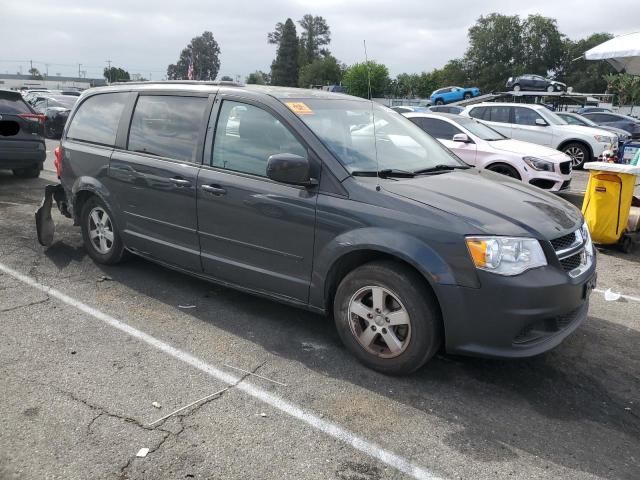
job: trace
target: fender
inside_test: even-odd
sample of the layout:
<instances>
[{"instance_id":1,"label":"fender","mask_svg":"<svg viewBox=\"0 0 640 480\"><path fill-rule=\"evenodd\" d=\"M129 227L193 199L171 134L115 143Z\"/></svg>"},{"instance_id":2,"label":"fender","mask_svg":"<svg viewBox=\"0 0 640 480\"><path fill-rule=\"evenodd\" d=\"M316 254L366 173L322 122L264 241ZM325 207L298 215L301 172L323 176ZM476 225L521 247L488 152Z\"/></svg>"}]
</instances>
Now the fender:
<instances>
[{"instance_id":1,"label":"fender","mask_svg":"<svg viewBox=\"0 0 640 480\"><path fill-rule=\"evenodd\" d=\"M348 254L360 251L374 251L394 256L404 261L418 270L429 283L437 294L439 285L456 285L467 284L472 287L479 288L477 276L466 281L459 281L455 276L453 271L440 255L428 245L417 238L408 234L381 228L367 227L346 232L336 237L315 254L309 301L310 305L325 308L325 295L331 279L329 274L338 261Z\"/></svg>"},{"instance_id":2,"label":"fender","mask_svg":"<svg viewBox=\"0 0 640 480\"><path fill-rule=\"evenodd\" d=\"M88 176L79 176L74 182L71 188L71 197L73 218L75 226L79 225L79 217L81 212L77 209L79 196L83 192L90 192L100 198L112 212L115 212L114 205L112 205L112 198L108 190L103 183L98 180L97 178Z\"/></svg>"}]
</instances>

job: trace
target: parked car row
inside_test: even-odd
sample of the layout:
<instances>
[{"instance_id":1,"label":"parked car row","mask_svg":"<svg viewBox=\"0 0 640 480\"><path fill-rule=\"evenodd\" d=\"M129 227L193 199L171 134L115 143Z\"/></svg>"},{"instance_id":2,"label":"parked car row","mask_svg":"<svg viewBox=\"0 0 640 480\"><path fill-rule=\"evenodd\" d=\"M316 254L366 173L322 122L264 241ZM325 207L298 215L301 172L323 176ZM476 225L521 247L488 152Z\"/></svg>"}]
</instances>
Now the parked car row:
<instances>
[{"instance_id":1,"label":"parked car row","mask_svg":"<svg viewBox=\"0 0 640 480\"><path fill-rule=\"evenodd\" d=\"M45 200L36 215L38 238L43 245L52 244L51 198L81 229L86 251L97 263L116 264L129 252L208 280L321 313L331 313L342 342L365 365L388 374L407 374L427 362L442 346L449 352L498 357L523 357L539 354L559 344L587 317L589 293L595 286L596 257L583 217L573 205L532 186L487 170L472 168L419 127L386 108L360 98L326 92L322 96L303 90L277 87L145 82L98 88L86 92L73 109L56 153L56 168L61 184L45 188ZM571 162L563 153L510 140L469 116L409 113L428 120L445 119L443 136L452 133L477 165L488 165L490 156L526 157L527 169L547 172L556 182L564 182Z\"/></svg>"},{"instance_id":2,"label":"parked car row","mask_svg":"<svg viewBox=\"0 0 640 480\"><path fill-rule=\"evenodd\" d=\"M78 99L79 92L73 91L68 92L60 91L48 90L46 91L34 91L26 93L23 98L36 112L44 115L44 133L47 138L60 138L72 107Z\"/></svg>"}]
</instances>

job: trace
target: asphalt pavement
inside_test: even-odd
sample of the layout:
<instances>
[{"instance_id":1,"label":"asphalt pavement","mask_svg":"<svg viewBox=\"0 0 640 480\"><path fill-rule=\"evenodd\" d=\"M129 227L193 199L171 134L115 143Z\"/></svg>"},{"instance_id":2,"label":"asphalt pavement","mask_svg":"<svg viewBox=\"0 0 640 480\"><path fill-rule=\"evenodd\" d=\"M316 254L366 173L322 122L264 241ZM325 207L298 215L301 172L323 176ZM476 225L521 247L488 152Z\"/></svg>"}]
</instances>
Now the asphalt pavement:
<instances>
[{"instance_id":1,"label":"asphalt pavement","mask_svg":"<svg viewBox=\"0 0 640 480\"><path fill-rule=\"evenodd\" d=\"M638 479L640 459L640 257L607 250L599 253L599 287L592 295L589 319L557 348L536 358L512 361L479 359L440 354L411 377L392 378L365 369L343 348L329 319L204 282L136 258L114 268L96 265L85 253L79 229L56 213L56 242L46 250L36 243L33 216L45 184L54 179L46 170L41 179L25 180L0 172L0 412L0 479L158 479L163 478L371 480L409 478L486 479L505 478ZM212 397L161 422L152 422L207 395ZM603 293L608 289L623 296L607 302ZM150 450L144 458L135 456L143 447ZM248 375L231 367L253 372L266 378Z\"/></svg>"}]
</instances>

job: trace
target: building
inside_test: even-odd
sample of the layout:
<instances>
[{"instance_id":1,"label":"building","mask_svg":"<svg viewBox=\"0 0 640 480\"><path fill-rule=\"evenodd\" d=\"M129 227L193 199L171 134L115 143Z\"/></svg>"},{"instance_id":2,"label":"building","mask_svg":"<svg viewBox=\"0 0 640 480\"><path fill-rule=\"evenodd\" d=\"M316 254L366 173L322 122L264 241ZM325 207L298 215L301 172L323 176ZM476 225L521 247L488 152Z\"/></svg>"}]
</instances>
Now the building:
<instances>
[{"instance_id":1,"label":"building","mask_svg":"<svg viewBox=\"0 0 640 480\"><path fill-rule=\"evenodd\" d=\"M45 88L57 90L67 88L86 89L92 87L106 85L106 80L103 78L96 79L79 77L53 76L43 76L43 79L37 79L30 75L10 74L0 74L0 89L11 89L15 90L25 88Z\"/></svg>"}]
</instances>

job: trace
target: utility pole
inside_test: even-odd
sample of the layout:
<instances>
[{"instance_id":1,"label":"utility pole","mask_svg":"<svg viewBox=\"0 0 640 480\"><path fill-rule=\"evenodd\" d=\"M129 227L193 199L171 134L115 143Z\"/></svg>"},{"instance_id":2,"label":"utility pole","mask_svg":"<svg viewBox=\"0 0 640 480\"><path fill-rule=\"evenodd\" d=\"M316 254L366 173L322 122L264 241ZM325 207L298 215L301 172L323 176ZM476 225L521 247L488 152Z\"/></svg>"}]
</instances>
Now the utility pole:
<instances>
[{"instance_id":1,"label":"utility pole","mask_svg":"<svg viewBox=\"0 0 640 480\"><path fill-rule=\"evenodd\" d=\"M30 60L30 72L34 71L33 70L33 62L34 61Z\"/></svg>"},{"instance_id":2,"label":"utility pole","mask_svg":"<svg viewBox=\"0 0 640 480\"><path fill-rule=\"evenodd\" d=\"M105 62L108 64L108 82L111 83L111 65L112 61L110 59Z\"/></svg>"},{"instance_id":3,"label":"utility pole","mask_svg":"<svg viewBox=\"0 0 640 480\"><path fill-rule=\"evenodd\" d=\"M81 76L81 68L82 64L79 63L78 66L78 78L82 77Z\"/></svg>"}]
</instances>

